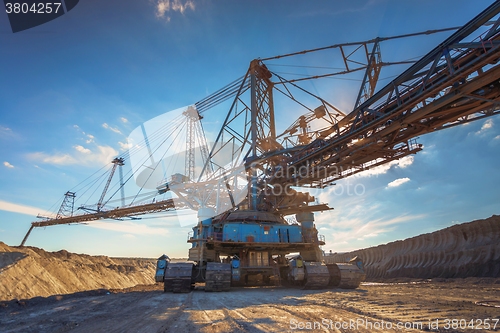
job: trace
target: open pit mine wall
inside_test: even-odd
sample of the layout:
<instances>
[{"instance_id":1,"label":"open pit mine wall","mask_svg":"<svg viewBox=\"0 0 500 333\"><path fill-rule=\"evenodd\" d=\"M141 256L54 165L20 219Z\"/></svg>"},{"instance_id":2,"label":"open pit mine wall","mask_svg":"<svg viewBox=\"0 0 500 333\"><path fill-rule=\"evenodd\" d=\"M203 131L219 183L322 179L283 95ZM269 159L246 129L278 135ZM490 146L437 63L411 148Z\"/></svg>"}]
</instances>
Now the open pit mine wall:
<instances>
[{"instance_id":1,"label":"open pit mine wall","mask_svg":"<svg viewBox=\"0 0 500 333\"><path fill-rule=\"evenodd\" d=\"M343 262L357 256L362 258L367 276L367 280L375 280L385 278L397 278L401 277L424 278L500 277L500 216L494 215L490 218L452 226L432 233L424 234L415 237L378 246L346 253L332 255L325 257L325 262Z\"/></svg>"}]
</instances>

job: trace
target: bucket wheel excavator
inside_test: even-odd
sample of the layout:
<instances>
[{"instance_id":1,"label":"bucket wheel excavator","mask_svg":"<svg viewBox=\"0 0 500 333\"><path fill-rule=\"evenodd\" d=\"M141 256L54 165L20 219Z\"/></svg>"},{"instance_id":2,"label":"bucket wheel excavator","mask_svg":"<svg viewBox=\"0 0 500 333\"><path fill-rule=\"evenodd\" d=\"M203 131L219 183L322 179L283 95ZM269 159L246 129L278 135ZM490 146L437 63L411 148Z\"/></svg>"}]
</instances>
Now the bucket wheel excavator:
<instances>
[{"instance_id":1,"label":"bucket wheel excavator","mask_svg":"<svg viewBox=\"0 0 500 333\"><path fill-rule=\"evenodd\" d=\"M205 282L205 291L224 291L233 286L256 285L300 285L306 288L326 288L330 286L355 289L365 277L361 257L346 263L330 262L321 249L325 239L314 226L314 213L331 209L328 204L320 203L306 190L332 186L335 181L423 150L416 140L418 136L498 114L500 102L500 35L500 2L495 2L445 40L423 57L415 61L382 61L382 45L388 41L441 32L448 29L341 44L251 61L244 76L202 100L180 111L186 121L186 162L184 174L177 173L153 186L157 195L172 194L171 198L138 205L125 205L112 209L106 209L103 192L96 210L77 215L67 213L33 223L29 232L35 227L110 219L132 218L138 215L182 209L197 210L198 221L187 239L190 244L188 262L176 262L163 255L158 261L156 280L164 283L165 291L189 292L197 282ZM303 84L346 75L363 72L361 84L351 112L345 113L328 101L328 86L315 86L322 94L306 89ZM287 78L276 70L282 59L301 61L320 52L336 52L342 69ZM204 112L221 104L228 103L229 110L213 144L206 143L201 124ZM394 65L406 65L406 69L388 84L379 88L377 84L382 69ZM144 147L148 147L150 164L143 179L154 178L159 162L153 159L151 143L142 128ZM277 129L276 109L281 117L296 117L301 109L301 116L280 134ZM113 167L124 165L122 160L118 160ZM202 163L194 162L197 156Z\"/></svg>"}]
</instances>

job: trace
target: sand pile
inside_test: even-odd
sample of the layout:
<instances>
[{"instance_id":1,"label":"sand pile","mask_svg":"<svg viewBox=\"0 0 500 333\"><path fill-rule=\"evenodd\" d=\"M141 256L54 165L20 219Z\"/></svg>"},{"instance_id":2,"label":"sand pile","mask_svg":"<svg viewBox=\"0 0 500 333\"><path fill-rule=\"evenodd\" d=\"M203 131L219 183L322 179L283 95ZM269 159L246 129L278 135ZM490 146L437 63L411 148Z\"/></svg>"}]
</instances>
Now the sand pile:
<instances>
[{"instance_id":1,"label":"sand pile","mask_svg":"<svg viewBox=\"0 0 500 333\"><path fill-rule=\"evenodd\" d=\"M411 238L361 250L326 257L328 262L342 262L356 256L362 257L368 279L392 278L399 277L430 278L500 277L500 216L494 215L490 218L452 226L445 229Z\"/></svg>"},{"instance_id":2,"label":"sand pile","mask_svg":"<svg viewBox=\"0 0 500 333\"><path fill-rule=\"evenodd\" d=\"M109 289L118 289L131 287L140 284L154 284L155 261L148 259L111 258L104 256L94 256L70 253L64 250L56 252L48 252L35 247L12 247L0 242L0 300L23 299L39 296L48 296L58 294L66 294L81 291L98 289L102 288Z\"/></svg>"}]
</instances>

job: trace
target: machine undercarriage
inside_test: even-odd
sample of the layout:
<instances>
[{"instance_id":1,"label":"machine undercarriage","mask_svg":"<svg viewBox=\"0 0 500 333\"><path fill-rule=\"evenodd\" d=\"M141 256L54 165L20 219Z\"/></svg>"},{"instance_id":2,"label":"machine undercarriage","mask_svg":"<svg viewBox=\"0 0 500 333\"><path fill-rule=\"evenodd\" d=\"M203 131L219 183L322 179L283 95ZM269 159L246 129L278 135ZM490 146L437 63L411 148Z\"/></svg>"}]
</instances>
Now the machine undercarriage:
<instances>
[{"instance_id":1,"label":"machine undercarriage","mask_svg":"<svg viewBox=\"0 0 500 333\"><path fill-rule=\"evenodd\" d=\"M232 286L294 286L300 286L310 289L321 289L329 287L356 288L365 278L361 260L356 258L348 263L325 263L320 246L325 244L313 223L314 213L297 214L296 218L298 223L292 224L267 212L253 211L238 211L213 218L203 219L193 230L193 234L188 241L192 244L188 259L192 262L171 263L160 257L157 268L161 271L163 266L165 291L188 292L192 289L195 283L205 283L205 291L227 291Z\"/></svg>"}]
</instances>

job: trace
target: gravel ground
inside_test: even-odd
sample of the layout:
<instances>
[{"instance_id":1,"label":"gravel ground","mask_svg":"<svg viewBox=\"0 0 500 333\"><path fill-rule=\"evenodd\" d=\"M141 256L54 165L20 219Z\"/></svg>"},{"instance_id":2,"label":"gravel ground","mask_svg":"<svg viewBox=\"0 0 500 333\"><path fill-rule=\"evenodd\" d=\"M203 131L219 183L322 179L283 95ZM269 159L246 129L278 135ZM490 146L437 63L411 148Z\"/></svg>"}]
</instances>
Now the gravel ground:
<instances>
[{"instance_id":1,"label":"gravel ground","mask_svg":"<svg viewBox=\"0 0 500 333\"><path fill-rule=\"evenodd\" d=\"M0 332L225 332L276 332L299 331L325 332L475 332L479 330L486 332L500 331L500 284L498 279L485 279L469 278L464 279L430 280L401 280L382 283L366 283L354 290L333 289L329 290L304 290L296 288L235 288L228 292L216 293L204 292L202 285L197 286L193 292L185 294L163 293L161 285L144 285L122 290L99 290L74 294L0 303Z\"/></svg>"}]
</instances>

